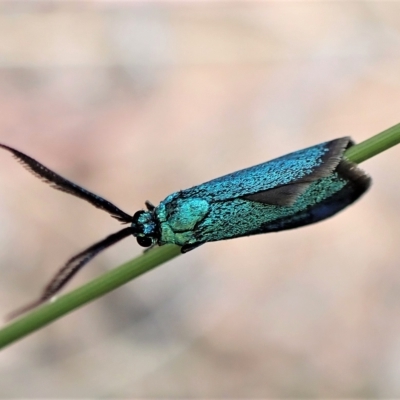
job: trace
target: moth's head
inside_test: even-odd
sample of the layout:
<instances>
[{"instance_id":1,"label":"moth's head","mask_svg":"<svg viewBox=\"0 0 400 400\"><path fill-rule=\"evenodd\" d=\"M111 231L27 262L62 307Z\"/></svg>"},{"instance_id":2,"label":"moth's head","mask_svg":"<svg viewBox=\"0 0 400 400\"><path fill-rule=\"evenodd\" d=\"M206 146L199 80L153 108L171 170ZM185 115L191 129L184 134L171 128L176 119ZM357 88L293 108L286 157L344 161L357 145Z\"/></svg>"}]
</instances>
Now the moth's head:
<instances>
[{"instance_id":1,"label":"moth's head","mask_svg":"<svg viewBox=\"0 0 400 400\"><path fill-rule=\"evenodd\" d=\"M133 216L133 220L131 225L132 235L136 238L139 245L143 247L149 247L157 243L158 238L158 234L157 225L154 219L153 212L140 210L136 212Z\"/></svg>"}]
</instances>

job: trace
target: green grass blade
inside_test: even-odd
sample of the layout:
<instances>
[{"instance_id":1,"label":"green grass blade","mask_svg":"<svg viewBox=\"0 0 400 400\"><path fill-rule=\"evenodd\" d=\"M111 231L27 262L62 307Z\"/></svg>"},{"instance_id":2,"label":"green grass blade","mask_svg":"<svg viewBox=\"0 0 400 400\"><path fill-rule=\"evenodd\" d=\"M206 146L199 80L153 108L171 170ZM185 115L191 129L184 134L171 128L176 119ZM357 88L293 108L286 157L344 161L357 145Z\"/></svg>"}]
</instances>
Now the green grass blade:
<instances>
[{"instance_id":1,"label":"green grass blade","mask_svg":"<svg viewBox=\"0 0 400 400\"><path fill-rule=\"evenodd\" d=\"M350 148L346 151L345 156L350 160L358 164L400 143L400 123L354 146Z\"/></svg>"},{"instance_id":2,"label":"green grass blade","mask_svg":"<svg viewBox=\"0 0 400 400\"><path fill-rule=\"evenodd\" d=\"M43 305L12 322L0 330L0 349L22 338L81 306L113 290L135 278L180 254L180 247L172 245L158 247L108 272L88 283L60 297L54 302ZM349 149L345 153L347 158L356 163L360 163L399 143L400 139L400 124L398 124Z\"/></svg>"}]
</instances>

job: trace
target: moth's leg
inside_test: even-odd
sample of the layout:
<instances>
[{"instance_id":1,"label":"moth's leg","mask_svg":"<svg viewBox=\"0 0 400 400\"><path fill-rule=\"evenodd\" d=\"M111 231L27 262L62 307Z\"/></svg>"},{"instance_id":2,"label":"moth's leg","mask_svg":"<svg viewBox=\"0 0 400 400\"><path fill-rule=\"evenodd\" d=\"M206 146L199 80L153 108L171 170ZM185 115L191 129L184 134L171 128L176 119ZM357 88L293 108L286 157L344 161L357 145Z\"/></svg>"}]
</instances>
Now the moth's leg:
<instances>
[{"instance_id":1,"label":"moth's leg","mask_svg":"<svg viewBox=\"0 0 400 400\"><path fill-rule=\"evenodd\" d=\"M196 244L191 244L183 245L181 248L181 254L186 253L202 245L204 243L194 243Z\"/></svg>"},{"instance_id":2,"label":"moth's leg","mask_svg":"<svg viewBox=\"0 0 400 400\"><path fill-rule=\"evenodd\" d=\"M146 200L145 203L146 207L149 211L153 211L156 208L150 201Z\"/></svg>"},{"instance_id":3,"label":"moth's leg","mask_svg":"<svg viewBox=\"0 0 400 400\"><path fill-rule=\"evenodd\" d=\"M144 254L151 250L157 246L159 245L156 243L155 243L145 249L143 250L143 254Z\"/></svg>"}]
</instances>

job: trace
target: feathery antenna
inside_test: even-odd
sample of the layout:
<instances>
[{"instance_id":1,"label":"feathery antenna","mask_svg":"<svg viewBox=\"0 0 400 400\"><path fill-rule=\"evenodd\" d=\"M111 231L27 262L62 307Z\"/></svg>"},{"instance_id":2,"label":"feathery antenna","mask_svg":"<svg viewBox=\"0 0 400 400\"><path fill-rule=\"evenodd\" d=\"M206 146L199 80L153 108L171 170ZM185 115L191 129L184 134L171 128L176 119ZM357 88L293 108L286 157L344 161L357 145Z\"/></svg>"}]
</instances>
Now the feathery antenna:
<instances>
[{"instance_id":1,"label":"feathery antenna","mask_svg":"<svg viewBox=\"0 0 400 400\"><path fill-rule=\"evenodd\" d=\"M132 216L126 213L110 202L103 198L64 178L46 167L34 159L19 151L3 144L0 144L0 147L11 152L16 159L29 171L52 187L56 189L70 194L85 200L94 206L107 212L113 217L123 223L129 223L133 221Z\"/></svg>"},{"instance_id":2,"label":"feathery antenna","mask_svg":"<svg viewBox=\"0 0 400 400\"><path fill-rule=\"evenodd\" d=\"M88 248L69 259L64 266L60 268L56 274L44 289L40 297L35 301L14 311L7 316L8 321L40 305L50 299L63 288L62 287L82 268L99 253L109 247L128 236L132 233L131 227L127 227L117 232L94 244Z\"/></svg>"}]
</instances>

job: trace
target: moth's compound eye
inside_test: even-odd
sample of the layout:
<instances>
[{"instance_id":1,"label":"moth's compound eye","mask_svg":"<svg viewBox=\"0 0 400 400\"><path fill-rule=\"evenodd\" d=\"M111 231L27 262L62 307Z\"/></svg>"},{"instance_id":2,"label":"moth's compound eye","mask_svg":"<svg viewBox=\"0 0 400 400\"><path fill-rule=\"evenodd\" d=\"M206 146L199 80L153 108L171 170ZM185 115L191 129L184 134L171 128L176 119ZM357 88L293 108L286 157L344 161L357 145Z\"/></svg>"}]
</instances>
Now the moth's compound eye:
<instances>
[{"instance_id":1,"label":"moth's compound eye","mask_svg":"<svg viewBox=\"0 0 400 400\"><path fill-rule=\"evenodd\" d=\"M145 237L137 237L137 242L140 246L145 247L149 247L151 246L153 242L151 238Z\"/></svg>"},{"instance_id":2,"label":"moth's compound eye","mask_svg":"<svg viewBox=\"0 0 400 400\"><path fill-rule=\"evenodd\" d=\"M140 215L144 213L146 211L140 210L136 212L135 213L133 216L134 221L137 221Z\"/></svg>"}]
</instances>

